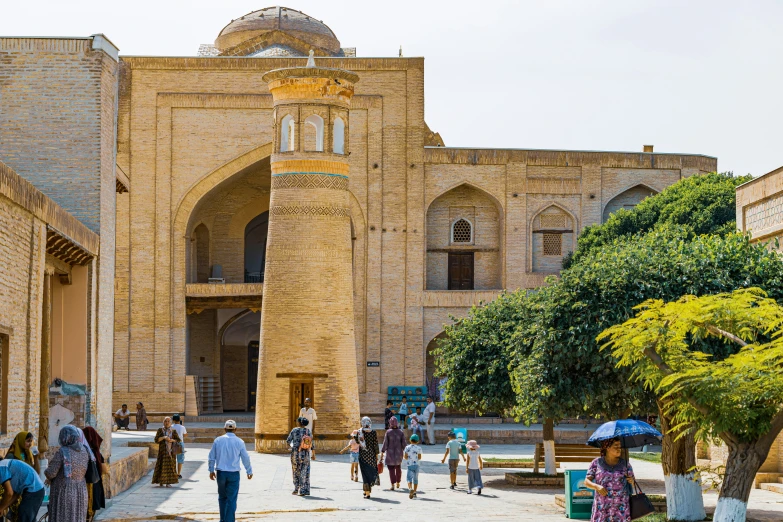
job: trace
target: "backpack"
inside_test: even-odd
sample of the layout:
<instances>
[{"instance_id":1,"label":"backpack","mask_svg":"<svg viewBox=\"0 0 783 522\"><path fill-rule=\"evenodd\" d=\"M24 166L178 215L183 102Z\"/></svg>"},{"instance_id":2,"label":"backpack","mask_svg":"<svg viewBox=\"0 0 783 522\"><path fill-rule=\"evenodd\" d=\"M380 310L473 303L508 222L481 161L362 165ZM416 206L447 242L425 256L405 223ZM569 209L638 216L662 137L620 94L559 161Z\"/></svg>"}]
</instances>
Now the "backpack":
<instances>
[{"instance_id":1,"label":"backpack","mask_svg":"<svg viewBox=\"0 0 783 522\"><path fill-rule=\"evenodd\" d=\"M299 448L298 447L299 451L306 451L312 449L312 437L307 434L307 430L305 428L301 428L304 430L304 434L302 437Z\"/></svg>"}]
</instances>

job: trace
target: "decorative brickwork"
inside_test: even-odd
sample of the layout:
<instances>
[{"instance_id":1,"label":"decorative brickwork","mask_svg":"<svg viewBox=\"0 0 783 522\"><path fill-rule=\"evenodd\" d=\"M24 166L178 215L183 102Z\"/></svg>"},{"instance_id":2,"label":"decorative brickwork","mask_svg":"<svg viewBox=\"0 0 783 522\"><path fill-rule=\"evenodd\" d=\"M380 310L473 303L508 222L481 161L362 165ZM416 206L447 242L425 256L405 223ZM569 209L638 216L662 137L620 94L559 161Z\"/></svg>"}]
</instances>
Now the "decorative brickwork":
<instances>
[{"instance_id":1,"label":"decorative brickwork","mask_svg":"<svg viewBox=\"0 0 783 522\"><path fill-rule=\"evenodd\" d=\"M286 174L276 174L272 176L272 189L296 188L325 188L339 190L348 190L348 178L344 176L334 175L326 175L319 173L288 173Z\"/></svg>"}]
</instances>

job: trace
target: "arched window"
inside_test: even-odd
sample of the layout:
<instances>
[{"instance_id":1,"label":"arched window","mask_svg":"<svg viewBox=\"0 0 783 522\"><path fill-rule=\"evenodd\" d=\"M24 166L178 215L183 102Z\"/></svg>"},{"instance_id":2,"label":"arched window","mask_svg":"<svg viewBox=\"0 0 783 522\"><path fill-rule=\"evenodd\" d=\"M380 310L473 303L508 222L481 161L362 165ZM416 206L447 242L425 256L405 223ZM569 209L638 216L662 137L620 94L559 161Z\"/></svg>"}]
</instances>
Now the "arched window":
<instances>
[{"instance_id":1,"label":"arched window","mask_svg":"<svg viewBox=\"0 0 783 522\"><path fill-rule=\"evenodd\" d=\"M345 124L343 120L339 117L337 117L334 122L333 127L333 152L337 154L344 154L345 144Z\"/></svg>"},{"instance_id":2,"label":"arched window","mask_svg":"<svg viewBox=\"0 0 783 522\"><path fill-rule=\"evenodd\" d=\"M305 151L314 151L323 152L324 120L318 115L313 114L307 117L305 120L306 125L304 139Z\"/></svg>"},{"instance_id":3,"label":"arched window","mask_svg":"<svg viewBox=\"0 0 783 522\"><path fill-rule=\"evenodd\" d=\"M264 281L265 259L268 233L269 217L268 211L257 216L246 225L245 232L244 257L245 257L245 283L261 283Z\"/></svg>"},{"instance_id":4,"label":"arched window","mask_svg":"<svg viewBox=\"0 0 783 522\"><path fill-rule=\"evenodd\" d=\"M539 213L533 220L532 239L532 268L534 272L555 273L561 269L563 257L575 247L575 224L570 215L556 205L551 205Z\"/></svg>"},{"instance_id":5,"label":"arched window","mask_svg":"<svg viewBox=\"0 0 783 522\"><path fill-rule=\"evenodd\" d=\"M280 152L295 151L295 124L293 116L287 115L281 120L280 148Z\"/></svg>"},{"instance_id":6,"label":"arched window","mask_svg":"<svg viewBox=\"0 0 783 522\"><path fill-rule=\"evenodd\" d=\"M472 225L468 220L461 218L452 223L451 236L451 242L454 244L469 244L473 242L473 232Z\"/></svg>"}]
</instances>

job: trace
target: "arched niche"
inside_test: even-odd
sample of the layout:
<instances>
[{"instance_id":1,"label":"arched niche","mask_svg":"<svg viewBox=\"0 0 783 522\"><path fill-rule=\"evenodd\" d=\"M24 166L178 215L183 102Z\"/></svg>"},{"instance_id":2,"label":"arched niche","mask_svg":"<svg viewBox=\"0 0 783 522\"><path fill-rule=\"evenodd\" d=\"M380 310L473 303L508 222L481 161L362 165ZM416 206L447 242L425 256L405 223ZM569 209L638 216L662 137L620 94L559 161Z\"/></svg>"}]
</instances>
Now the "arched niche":
<instances>
[{"instance_id":1,"label":"arched niche","mask_svg":"<svg viewBox=\"0 0 783 522\"><path fill-rule=\"evenodd\" d=\"M643 184L639 184L626 190L615 196L605 205L602 216L602 222L606 222L611 214L621 209L631 209L640 203L644 199L659 192Z\"/></svg>"},{"instance_id":2,"label":"arched niche","mask_svg":"<svg viewBox=\"0 0 783 522\"><path fill-rule=\"evenodd\" d=\"M479 290L502 288L502 231L503 215L501 207L495 199L484 191L468 184L463 184L449 190L434 199L427 209L426 221L427 269L426 290Z\"/></svg>"},{"instance_id":3,"label":"arched niche","mask_svg":"<svg viewBox=\"0 0 783 522\"><path fill-rule=\"evenodd\" d=\"M192 277L192 281L198 283L207 283L210 276L210 237L209 230L204 223L200 223L194 230L192 235L193 249L193 266L195 269Z\"/></svg>"},{"instance_id":4,"label":"arched niche","mask_svg":"<svg viewBox=\"0 0 783 522\"><path fill-rule=\"evenodd\" d=\"M345 154L345 124L344 120L340 117L336 117L333 124L333 130L332 134L333 138L333 152L337 154Z\"/></svg>"},{"instance_id":5,"label":"arched niche","mask_svg":"<svg viewBox=\"0 0 783 522\"><path fill-rule=\"evenodd\" d=\"M245 228L244 239L245 283L261 283L264 279L264 270L269 221L269 212L267 211L258 215L249 222Z\"/></svg>"},{"instance_id":6,"label":"arched niche","mask_svg":"<svg viewBox=\"0 0 783 522\"><path fill-rule=\"evenodd\" d=\"M253 411L255 406L255 394L257 381L258 361L258 344L260 333L260 311L245 309L234 314L224 322L218 334L221 365L221 381L223 404L224 411ZM225 315L235 311L224 310Z\"/></svg>"},{"instance_id":7,"label":"arched niche","mask_svg":"<svg viewBox=\"0 0 783 522\"><path fill-rule=\"evenodd\" d=\"M323 152L324 148L324 121L322 117L316 114L312 114L305 119L304 144L305 151Z\"/></svg>"},{"instance_id":8,"label":"arched niche","mask_svg":"<svg viewBox=\"0 0 783 522\"><path fill-rule=\"evenodd\" d=\"M292 115L288 114L282 118L280 126L280 152L285 152L294 151L296 145L295 134L295 121Z\"/></svg>"},{"instance_id":9,"label":"arched niche","mask_svg":"<svg viewBox=\"0 0 783 522\"><path fill-rule=\"evenodd\" d=\"M575 248L577 226L575 217L562 207L556 204L551 204L540 211L533 217L531 225L531 263L533 272L556 273L562 269L562 262L564 257Z\"/></svg>"}]
</instances>

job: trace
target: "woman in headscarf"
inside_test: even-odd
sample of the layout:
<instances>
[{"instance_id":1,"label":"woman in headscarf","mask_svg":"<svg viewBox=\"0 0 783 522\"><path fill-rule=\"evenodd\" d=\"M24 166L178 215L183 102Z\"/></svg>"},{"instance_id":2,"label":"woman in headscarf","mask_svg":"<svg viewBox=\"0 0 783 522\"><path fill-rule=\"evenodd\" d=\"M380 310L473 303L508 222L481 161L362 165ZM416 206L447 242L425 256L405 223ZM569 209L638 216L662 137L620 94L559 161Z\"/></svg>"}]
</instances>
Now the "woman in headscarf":
<instances>
[{"instance_id":1,"label":"woman in headscarf","mask_svg":"<svg viewBox=\"0 0 783 522\"><path fill-rule=\"evenodd\" d=\"M105 508L105 493L103 485L102 477L108 470L100 450L101 445L103 440L93 427L87 426L82 430L89 449L93 452L100 476L99 481L93 484L87 484L88 492L88 512L89 520L93 518L96 511Z\"/></svg>"},{"instance_id":2,"label":"woman in headscarf","mask_svg":"<svg viewBox=\"0 0 783 522\"><path fill-rule=\"evenodd\" d=\"M39 462L37 457L32 454L32 447L34 443L34 435L30 432L23 431L18 433L13 440L5 457L5 459L14 459L22 461L34 468L40 474Z\"/></svg>"},{"instance_id":3,"label":"woman in headscarf","mask_svg":"<svg viewBox=\"0 0 783 522\"><path fill-rule=\"evenodd\" d=\"M59 441L60 447L52 458L45 472L47 486L51 484L50 496L48 508L49 512L49 522L81 522L87 520L87 513L88 497L85 476L90 458L88 450L81 444L79 430L71 425L66 425L60 430Z\"/></svg>"},{"instance_id":4,"label":"woman in headscarf","mask_svg":"<svg viewBox=\"0 0 783 522\"><path fill-rule=\"evenodd\" d=\"M136 407L137 408L136 415L136 429L139 431L144 431L147 429L148 421L146 411L144 406L142 402L137 402Z\"/></svg>"},{"instance_id":5,"label":"woman in headscarf","mask_svg":"<svg viewBox=\"0 0 783 522\"><path fill-rule=\"evenodd\" d=\"M299 417L296 422L300 425L292 430L287 438L287 442L291 449L291 461L294 486L293 495L306 496L310 494L310 453L312 449L312 435L308 427L309 421L306 417Z\"/></svg>"},{"instance_id":6,"label":"woman in headscarf","mask_svg":"<svg viewBox=\"0 0 783 522\"><path fill-rule=\"evenodd\" d=\"M362 427L360 438L360 449L359 462L363 483L364 499L370 499L372 487L378 479L378 467L377 469L379 448L376 432L372 428L372 423L370 417L363 417L361 421Z\"/></svg>"},{"instance_id":7,"label":"woman in headscarf","mask_svg":"<svg viewBox=\"0 0 783 522\"><path fill-rule=\"evenodd\" d=\"M405 434L400 428L396 417L392 417L389 422L391 427L385 434L381 453L381 457L385 456L385 464L388 469L391 483L391 490L395 490L395 485L399 490L401 479L401 466L404 449L406 445Z\"/></svg>"},{"instance_id":8,"label":"woman in headscarf","mask_svg":"<svg viewBox=\"0 0 783 522\"><path fill-rule=\"evenodd\" d=\"M158 455L156 464L152 480L152 483L168 487L172 484L178 483L178 479L176 461L176 455L173 454L172 447L175 442L179 443L180 439L176 431L172 429L172 421L170 417L165 417L163 423L163 427L158 429L155 436L155 442L159 444Z\"/></svg>"},{"instance_id":9,"label":"woman in headscarf","mask_svg":"<svg viewBox=\"0 0 783 522\"><path fill-rule=\"evenodd\" d=\"M634 473L632 467L621 457L622 451L622 446L619 438L613 438L601 442L601 457L597 458L590 464L584 483L586 487L592 489L597 493L594 497L591 522L630 522L630 494L626 484L634 485Z\"/></svg>"}]
</instances>

